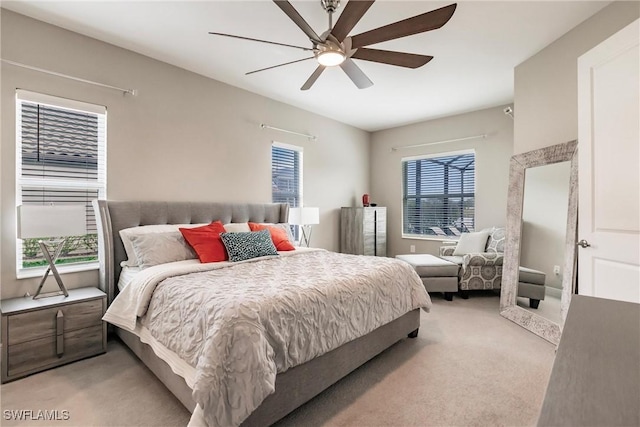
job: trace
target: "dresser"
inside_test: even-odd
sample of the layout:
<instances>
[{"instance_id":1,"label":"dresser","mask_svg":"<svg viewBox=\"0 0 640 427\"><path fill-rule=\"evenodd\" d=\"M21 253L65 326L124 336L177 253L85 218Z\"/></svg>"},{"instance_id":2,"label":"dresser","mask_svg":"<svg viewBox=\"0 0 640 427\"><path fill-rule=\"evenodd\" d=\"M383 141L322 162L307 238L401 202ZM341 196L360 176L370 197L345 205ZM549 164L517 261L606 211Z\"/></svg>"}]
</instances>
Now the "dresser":
<instances>
[{"instance_id":1,"label":"dresser","mask_svg":"<svg viewBox=\"0 0 640 427\"><path fill-rule=\"evenodd\" d=\"M387 211L385 207L341 207L340 235L340 250L342 253L363 255L382 256L386 256L386 251L387 237L386 232L387 218Z\"/></svg>"},{"instance_id":2,"label":"dresser","mask_svg":"<svg viewBox=\"0 0 640 427\"><path fill-rule=\"evenodd\" d=\"M0 309L2 316L2 383L9 381L37 372L105 352L107 335L106 323L101 320L106 308L106 293L93 287L68 290L69 296L54 296L34 300L30 297L14 298L0 301Z\"/></svg>"},{"instance_id":3,"label":"dresser","mask_svg":"<svg viewBox=\"0 0 640 427\"><path fill-rule=\"evenodd\" d=\"M572 294L571 301L538 422L538 426L640 426L640 304Z\"/></svg>"}]
</instances>

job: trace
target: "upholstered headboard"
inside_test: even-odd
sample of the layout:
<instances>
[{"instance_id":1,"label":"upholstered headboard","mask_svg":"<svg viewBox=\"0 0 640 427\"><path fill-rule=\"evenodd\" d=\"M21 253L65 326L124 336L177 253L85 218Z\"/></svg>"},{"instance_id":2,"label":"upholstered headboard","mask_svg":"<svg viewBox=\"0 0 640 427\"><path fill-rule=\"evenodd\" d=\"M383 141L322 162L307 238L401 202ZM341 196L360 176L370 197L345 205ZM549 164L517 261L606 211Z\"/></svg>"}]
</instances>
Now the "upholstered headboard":
<instances>
[{"instance_id":1,"label":"upholstered headboard","mask_svg":"<svg viewBox=\"0 0 640 427\"><path fill-rule=\"evenodd\" d=\"M153 202L94 200L93 205L96 216L98 231L100 273L100 282L99 286L107 295L109 305L117 293L117 285L121 269L120 263L128 259L119 233L123 229L137 226L163 224L189 224L208 223L218 220L225 224L235 222L283 223L288 221L289 204L249 204L206 202Z\"/></svg>"}]
</instances>

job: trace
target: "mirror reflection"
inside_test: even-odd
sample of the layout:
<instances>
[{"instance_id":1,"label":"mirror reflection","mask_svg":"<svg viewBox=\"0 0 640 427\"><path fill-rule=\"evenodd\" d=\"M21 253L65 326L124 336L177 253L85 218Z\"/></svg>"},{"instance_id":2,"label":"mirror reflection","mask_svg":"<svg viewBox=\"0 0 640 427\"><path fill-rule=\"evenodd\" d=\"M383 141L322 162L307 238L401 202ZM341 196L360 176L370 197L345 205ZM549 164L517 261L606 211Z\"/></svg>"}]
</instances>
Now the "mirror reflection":
<instances>
[{"instance_id":1,"label":"mirror reflection","mask_svg":"<svg viewBox=\"0 0 640 427\"><path fill-rule=\"evenodd\" d=\"M526 169L525 175L521 238L517 305L558 324L562 324L561 313L561 300L565 254L565 248L571 165L569 161L545 165Z\"/></svg>"}]
</instances>

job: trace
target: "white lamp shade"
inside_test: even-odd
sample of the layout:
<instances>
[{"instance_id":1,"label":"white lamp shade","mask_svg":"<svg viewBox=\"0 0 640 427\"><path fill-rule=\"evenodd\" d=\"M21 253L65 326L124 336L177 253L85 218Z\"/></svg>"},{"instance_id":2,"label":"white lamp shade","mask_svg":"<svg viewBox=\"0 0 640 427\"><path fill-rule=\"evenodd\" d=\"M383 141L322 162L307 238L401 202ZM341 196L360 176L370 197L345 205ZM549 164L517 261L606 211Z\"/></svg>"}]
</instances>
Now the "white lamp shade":
<instances>
[{"instance_id":1,"label":"white lamp shade","mask_svg":"<svg viewBox=\"0 0 640 427\"><path fill-rule=\"evenodd\" d=\"M319 224L319 208L315 207L304 207L302 208L290 208L289 213L289 223L295 225L308 225Z\"/></svg>"},{"instance_id":2,"label":"white lamp shade","mask_svg":"<svg viewBox=\"0 0 640 427\"><path fill-rule=\"evenodd\" d=\"M75 236L86 234L86 207L83 205L20 205L17 209L17 213L18 231L17 235L19 239Z\"/></svg>"}]
</instances>

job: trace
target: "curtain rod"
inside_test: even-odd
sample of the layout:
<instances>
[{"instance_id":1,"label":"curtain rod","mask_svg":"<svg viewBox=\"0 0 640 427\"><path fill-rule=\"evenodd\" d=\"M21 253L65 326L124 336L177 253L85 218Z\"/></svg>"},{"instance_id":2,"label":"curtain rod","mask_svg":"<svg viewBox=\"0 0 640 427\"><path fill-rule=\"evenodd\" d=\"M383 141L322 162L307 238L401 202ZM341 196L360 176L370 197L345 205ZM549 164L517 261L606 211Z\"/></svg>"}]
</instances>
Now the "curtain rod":
<instances>
[{"instance_id":1,"label":"curtain rod","mask_svg":"<svg viewBox=\"0 0 640 427\"><path fill-rule=\"evenodd\" d=\"M291 134L305 137L312 141L316 141L317 140L317 136L297 132L284 129L271 126L267 125L263 123L263 124L260 125L260 128L265 129L269 129L278 131Z\"/></svg>"},{"instance_id":2,"label":"curtain rod","mask_svg":"<svg viewBox=\"0 0 640 427\"><path fill-rule=\"evenodd\" d=\"M32 66L12 61L5 59L1 59L2 62L19 67L52 75L68 79L85 83L106 88L120 91L126 94L136 95L136 89L126 89L93 81L80 78L56 72Z\"/></svg>"},{"instance_id":3,"label":"curtain rod","mask_svg":"<svg viewBox=\"0 0 640 427\"><path fill-rule=\"evenodd\" d=\"M442 144L447 143L467 140L481 138L486 138L487 136L486 134L477 135L447 140L419 144L406 146L392 147L390 151L396 151L400 149L407 149L421 147L431 145Z\"/></svg>"}]
</instances>

